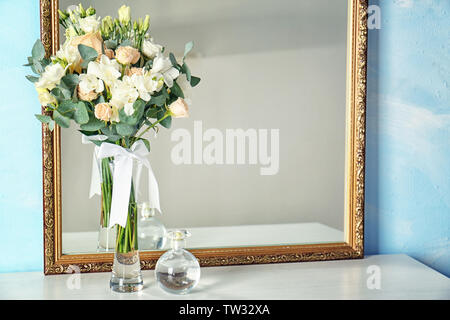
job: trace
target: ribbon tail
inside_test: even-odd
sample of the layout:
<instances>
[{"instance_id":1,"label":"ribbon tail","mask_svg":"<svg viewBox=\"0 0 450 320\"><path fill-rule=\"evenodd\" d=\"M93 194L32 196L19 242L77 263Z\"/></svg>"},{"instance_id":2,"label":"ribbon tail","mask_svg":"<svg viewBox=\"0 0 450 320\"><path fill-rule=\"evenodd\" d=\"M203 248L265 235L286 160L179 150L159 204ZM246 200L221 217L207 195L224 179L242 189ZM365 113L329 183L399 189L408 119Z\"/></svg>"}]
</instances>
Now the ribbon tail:
<instances>
[{"instance_id":1,"label":"ribbon tail","mask_svg":"<svg viewBox=\"0 0 450 320\"><path fill-rule=\"evenodd\" d=\"M100 167L100 163L97 158L98 152L99 147L96 146L93 153L92 167L91 180L89 196L89 198L91 198L95 195L101 195L101 188L100 184L101 184L100 170L99 165Z\"/></svg>"},{"instance_id":2,"label":"ribbon tail","mask_svg":"<svg viewBox=\"0 0 450 320\"><path fill-rule=\"evenodd\" d=\"M150 207L153 208L157 209L161 214L162 212L160 208L159 190L157 181L152 169L151 165L148 163L148 174L149 182L148 180L149 186L149 199Z\"/></svg>"},{"instance_id":3,"label":"ribbon tail","mask_svg":"<svg viewBox=\"0 0 450 320\"><path fill-rule=\"evenodd\" d=\"M133 160L126 156L116 156L114 162L114 171L112 197L111 209L109 227L113 227L116 223L125 228L127 220L131 186L132 180Z\"/></svg>"}]
</instances>

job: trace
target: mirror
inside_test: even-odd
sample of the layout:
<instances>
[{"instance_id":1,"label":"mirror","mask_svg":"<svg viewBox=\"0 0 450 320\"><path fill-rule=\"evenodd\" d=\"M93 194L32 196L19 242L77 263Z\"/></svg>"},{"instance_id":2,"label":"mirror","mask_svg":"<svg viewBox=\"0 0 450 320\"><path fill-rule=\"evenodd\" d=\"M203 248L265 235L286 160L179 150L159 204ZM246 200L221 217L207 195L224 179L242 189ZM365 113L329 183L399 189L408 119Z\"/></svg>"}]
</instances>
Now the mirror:
<instances>
[{"instance_id":1,"label":"mirror","mask_svg":"<svg viewBox=\"0 0 450 320\"><path fill-rule=\"evenodd\" d=\"M173 52L176 57L183 57L184 43L194 40L195 46L186 61L193 73L203 79L192 93L189 118L173 121L170 131L161 127L159 131L146 133L151 145L149 160L158 181L162 213L154 216L166 229L185 228L192 232L187 247L199 253L200 260L211 261L213 256L229 257L234 255L232 248L242 256L253 249L259 256L285 254L285 261L308 260L299 253L310 247L311 260L362 256L362 222L364 178L365 39L364 11L367 5L366 1L350 0L188 0L141 0L135 1L113 0L79 1L62 0L54 2L62 9L81 2L85 8L95 7L97 16L117 16L117 10L123 3L130 6L133 19L150 14L150 33L155 42L165 45L165 52ZM98 250L101 196L89 197L94 144L83 144L77 127L73 124L70 129L57 131L57 161L60 177L54 183L60 193L56 200L57 243L52 250L59 260L88 257L97 263L108 260L107 250ZM166 247L163 242L156 247L140 245L140 250L154 260ZM52 35L62 44L65 40L64 33L49 26ZM148 186L142 182L139 192L146 194ZM233 261L216 261L210 264L229 264Z\"/></svg>"}]
</instances>

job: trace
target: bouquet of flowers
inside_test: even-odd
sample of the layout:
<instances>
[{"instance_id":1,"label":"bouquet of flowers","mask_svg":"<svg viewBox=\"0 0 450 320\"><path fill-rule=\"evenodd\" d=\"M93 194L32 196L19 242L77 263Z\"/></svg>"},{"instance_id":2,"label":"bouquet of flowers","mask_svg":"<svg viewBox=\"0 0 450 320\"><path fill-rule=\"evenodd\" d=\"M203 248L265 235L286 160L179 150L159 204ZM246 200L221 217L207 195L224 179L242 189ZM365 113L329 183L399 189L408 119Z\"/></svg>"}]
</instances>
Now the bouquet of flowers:
<instances>
[{"instance_id":1,"label":"bouquet of flowers","mask_svg":"<svg viewBox=\"0 0 450 320\"><path fill-rule=\"evenodd\" d=\"M111 170L123 170L127 168L114 160L130 156L139 160L147 166L145 155L141 147L145 145L147 154L150 150L150 142L142 136L151 129L158 131L158 125L170 129L172 118L188 117L189 90L200 82L200 78L193 76L185 61L186 56L193 48L193 42L186 43L183 57L177 60L172 52L166 55L164 47L154 42L149 33L149 16L132 21L129 7L124 5L118 11L118 19L107 16L102 19L96 15L96 10L90 6L87 10L81 4L59 12L59 23L65 30L66 40L54 56L46 57L44 48L40 40L35 42L27 64L35 74L27 77L35 85L41 105L45 107L45 114L37 114L36 118L53 130L56 124L63 128L69 128L72 119L79 125L79 131L90 141L98 146L99 171L101 172L102 212L101 224L106 227L112 224L120 224L117 229L116 252L127 253L137 249L137 207L133 182L120 183L120 187L131 185L126 193L127 198L127 212L125 217L112 219L114 209L124 208L115 203L116 193L113 188L115 175Z\"/></svg>"}]
</instances>

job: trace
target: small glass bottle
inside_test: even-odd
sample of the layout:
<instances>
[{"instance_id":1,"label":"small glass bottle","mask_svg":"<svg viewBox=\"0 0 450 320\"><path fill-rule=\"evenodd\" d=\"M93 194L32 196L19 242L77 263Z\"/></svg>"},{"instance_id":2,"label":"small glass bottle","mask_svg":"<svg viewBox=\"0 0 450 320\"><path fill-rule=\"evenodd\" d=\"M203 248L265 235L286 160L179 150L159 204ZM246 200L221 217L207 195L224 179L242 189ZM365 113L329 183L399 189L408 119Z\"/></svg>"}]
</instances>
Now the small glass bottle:
<instances>
[{"instance_id":1,"label":"small glass bottle","mask_svg":"<svg viewBox=\"0 0 450 320\"><path fill-rule=\"evenodd\" d=\"M155 270L156 279L160 287L167 292L175 294L185 294L189 292L198 284L200 277L200 266L195 256L183 248L186 246L186 238L190 236L190 233L186 230L176 230L174 231L168 232L167 236L170 240L171 245L171 249L162 255L157 262Z\"/></svg>"},{"instance_id":2,"label":"small glass bottle","mask_svg":"<svg viewBox=\"0 0 450 320\"><path fill-rule=\"evenodd\" d=\"M166 228L155 216L156 209L150 208L149 203L145 202L140 205L140 218L138 222L138 232L139 246L140 250L161 250L164 248L166 240Z\"/></svg>"}]
</instances>

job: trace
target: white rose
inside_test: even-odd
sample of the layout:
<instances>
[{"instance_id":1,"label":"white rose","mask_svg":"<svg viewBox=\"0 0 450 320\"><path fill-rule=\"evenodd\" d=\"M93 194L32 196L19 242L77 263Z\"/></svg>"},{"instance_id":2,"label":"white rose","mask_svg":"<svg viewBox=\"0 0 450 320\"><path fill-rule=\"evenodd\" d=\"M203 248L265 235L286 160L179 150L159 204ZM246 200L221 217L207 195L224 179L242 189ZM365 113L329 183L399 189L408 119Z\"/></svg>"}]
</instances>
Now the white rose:
<instances>
[{"instance_id":1,"label":"white rose","mask_svg":"<svg viewBox=\"0 0 450 320\"><path fill-rule=\"evenodd\" d=\"M157 56L160 52L161 53L163 47L161 45L155 44L150 40L144 40L142 47L142 51L145 56L149 58L153 58Z\"/></svg>"},{"instance_id":2,"label":"white rose","mask_svg":"<svg viewBox=\"0 0 450 320\"><path fill-rule=\"evenodd\" d=\"M101 23L99 19L98 20L95 14L81 19L79 20L80 28L86 33L93 33L99 30L100 24Z\"/></svg>"},{"instance_id":3,"label":"white rose","mask_svg":"<svg viewBox=\"0 0 450 320\"><path fill-rule=\"evenodd\" d=\"M106 85L110 86L121 76L120 67L116 60L110 60L106 55L102 55L99 62L92 61L88 63L87 74L91 74L104 81Z\"/></svg>"},{"instance_id":4,"label":"white rose","mask_svg":"<svg viewBox=\"0 0 450 320\"><path fill-rule=\"evenodd\" d=\"M65 74L66 70L62 67L62 65L58 63L54 64L51 64L45 67L44 72L41 76L38 82L35 84L37 88L44 88L50 90L51 90L56 87L55 86L59 84L61 79Z\"/></svg>"},{"instance_id":5,"label":"white rose","mask_svg":"<svg viewBox=\"0 0 450 320\"><path fill-rule=\"evenodd\" d=\"M164 81L170 89L173 85L173 80L175 80L179 75L179 71L175 68L173 67L171 62L169 58L163 56L161 53L157 55L153 61L153 65L151 71L152 75L157 76L155 77L159 78L158 75L161 74L164 79Z\"/></svg>"},{"instance_id":6,"label":"white rose","mask_svg":"<svg viewBox=\"0 0 450 320\"><path fill-rule=\"evenodd\" d=\"M133 104L139 96L138 92L132 83L130 77L124 76L123 80L116 80L111 87L111 98L110 102L112 106L116 107L118 109L122 109L126 105L131 103L131 109ZM126 111L127 115L130 110L130 106L128 105Z\"/></svg>"},{"instance_id":7,"label":"white rose","mask_svg":"<svg viewBox=\"0 0 450 320\"><path fill-rule=\"evenodd\" d=\"M187 117L189 116L188 111L188 106L186 102L182 98L178 98L177 100L170 104L169 109L170 112L172 117L177 118L182 118Z\"/></svg>"},{"instance_id":8,"label":"white rose","mask_svg":"<svg viewBox=\"0 0 450 320\"><path fill-rule=\"evenodd\" d=\"M86 93L94 91L98 93L102 92L104 89L104 85L102 80L98 79L95 75L91 74L81 74L79 77L79 84L80 90L84 93Z\"/></svg>"}]
</instances>

